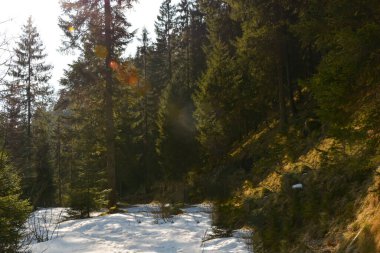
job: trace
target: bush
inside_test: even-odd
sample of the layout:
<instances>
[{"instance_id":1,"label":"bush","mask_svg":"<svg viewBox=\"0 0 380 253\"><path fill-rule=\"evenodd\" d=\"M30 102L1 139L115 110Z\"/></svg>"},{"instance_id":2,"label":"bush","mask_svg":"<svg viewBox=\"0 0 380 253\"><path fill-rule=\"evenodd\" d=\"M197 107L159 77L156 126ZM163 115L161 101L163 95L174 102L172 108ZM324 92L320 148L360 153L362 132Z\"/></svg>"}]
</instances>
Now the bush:
<instances>
[{"instance_id":1,"label":"bush","mask_svg":"<svg viewBox=\"0 0 380 253\"><path fill-rule=\"evenodd\" d=\"M21 190L20 189L20 180L14 172L14 170L8 166L1 166L0 167L0 252L6 253L11 252L16 252L21 248L20 241L22 239L25 222L31 211L31 207L28 201L20 199Z\"/></svg>"},{"instance_id":2,"label":"bush","mask_svg":"<svg viewBox=\"0 0 380 253\"><path fill-rule=\"evenodd\" d=\"M73 189L70 193L70 205L71 209L70 214L73 216L77 216L80 218L86 218L90 217L90 213L93 211L98 210L106 204L106 195L108 191L99 191L99 189L93 188L87 189Z\"/></svg>"}]
</instances>

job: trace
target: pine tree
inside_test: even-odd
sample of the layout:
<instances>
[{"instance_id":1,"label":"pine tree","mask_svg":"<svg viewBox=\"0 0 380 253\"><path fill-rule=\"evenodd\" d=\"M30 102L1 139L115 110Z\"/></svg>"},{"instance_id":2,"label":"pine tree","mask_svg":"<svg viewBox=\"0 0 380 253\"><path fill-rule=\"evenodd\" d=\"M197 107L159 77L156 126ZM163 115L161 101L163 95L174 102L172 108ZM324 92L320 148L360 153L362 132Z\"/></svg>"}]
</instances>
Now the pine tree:
<instances>
[{"instance_id":1,"label":"pine tree","mask_svg":"<svg viewBox=\"0 0 380 253\"><path fill-rule=\"evenodd\" d=\"M233 57L234 49L231 43L239 33L238 23L230 19L230 7L223 1L201 1L201 10L205 13L208 33L208 43L205 50L207 62L207 68L200 79L198 88L194 96L194 101L196 109L194 115L196 119L196 124L198 132L198 139L203 149L206 159L209 163L214 164L222 161L226 155L229 147L242 133L240 125L242 120L240 110L241 103L239 103L240 95L241 75ZM230 29L235 31L229 34Z\"/></svg>"},{"instance_id":2,"label":"pine tree","mask_svg":"<svg viewBox=\"0 0 380 253\"><path fill-rule=\"evenodd\" d=\"M71 116L69 108L70 100L68 93L65 89L61 89L59 93L59 97L57 101L54 106L52 114L53 122L54 129L52 135L53 144L55 147L53 152L54 174L55 182L57 193L57 202L59 206L63 206L67 205L66 198L65 198L69 192L68 188L70 184L70 180L72 167L72 148L70 144L70 137L73 133L71 128L69 127L70 123L70 116Z\"/></svg>"},{"instance_id":3,"label":"pine tree","mask_svg":"<svg viewBox=\"0 0 380 253\"><path fill-rule=\"evenodd\" d=\"M106 195L108 193L104 167L106 166L106 143L103 131L104 122L100 120L102 113L102 92L104 82L97 79L97 75L92 71L98 67L95 55L93 58L82 57L76 61L71 65L70 69L65 72L65 77L61 82L65 87L65 91L61 93L60 103L56 107L56 113L59 114L56 124L59 124L59 142L60 150L57 150L56 160L59 184L59 198L66 203L73 209L75 214L81 217L88 217L91 211L101 207L105 204Z\"/></svg>"},{"instance_id":4,"label":"pine tree","mask_svg":"<svg viewBox=\"0 0 380 253\"><path fill-rule=\"evenodd\" d=\"M241 82L241 78L234 68L233 61L228 51L228 47L221 41L214 41L212 50L208 54L207 70L201 79L198 90L194 97L194 101L196 106L195 117L197 121L198 139L201 145L209 163L213 164L217 164L223 160L227 154L230 147L235 140L239 138L239 127L241 118L239 111L239 92L238 88Z\"/></svg>"},{"instance_id":5,"label":"pine tree","mask_svg":"<svg viewBox=\"0 0 380 253\"><path fill-rule=\"evenodd\" d=\"M6 107L8 119L6 147L9 151L12 160L17 169L22 172L23 185L24 191L33 198L33 204L38 203L37 196L33 196L36 192L34 189L43 182L38 181L46 171L40 170L37 166L32 166L35 162L33 131L33 122L36 118L36 111L42 109L48 105L52 91L48 83L51 77L50 71L53 67L45 62L46 55L44 52L44 47L36 28L33 25L31 16L22 29L22 34L15 50L15 57L11 66L11 75L14 79L6 83Z\"/></svg>"},{"instance_id":6,"label":"pine tree","mask_svg":"<svg viewBox=\"0 0 380 253\"><path fill-rule=\"evenodd\" d=\"M254 87L253 91L265 100L255 100L256 108L262 108L262 112L268 112L273 109L278 115L280 128L284 130L288 122L289 114L290 110L295 117L297 111L294 99L294 94L298 80L304 77L304 63L302 59L300 44L290 30L290 26L297 22L300 5L297 1L292 2L280 1L256 1L252 2L242 1L226 1L231 5L233 18L242 23L242 36L238 39L236 44L237 48L238 61L244 71L245 78L244 82L250 83L249 87Z\"/></svg>"},{"instance_id":7,"label":"pine tree","mask_svg":"<svg viewBox=\"0 0 380 253\"><path fill-rule=\"evenodd\" d=\"M2 156L2 161L0 161L0 210L0 251L6 253L18 252L20 249L20 242L23 235L24 225L31 211L31 207L28 201L21 199L20 179L15 172L14 168L6 161L6 157Z\"/></svg>"},{"instance_id":8,"label":"pine tree","mask_svg":"<svg viewBox=\"0 0 380 253\"><path fill-rule=\"evenodd\" d=\"M65 13L60 20L60 27L62 28L69 40L64 43L67 47L75 47L79 48L83 51L89 46L93 48L94 55L103 60L103 64L97 66L97 72L102 73L101 78L105 83L105 87L103 92L104 114L104 122L106 140L107 158L106 169L108 177L108 183L111 190L109 196L109 207L115 206L118 198L117 190L116 169L115 154L116 156L115 143L116 134L114 120L114 107L113 100L115 85L115 80L112 72L116 67L120 58L120 53L127 44L132 35L126 30L130 26L125 17L124 10L131 7L132 0L120 0L116 1L108 0L98 0L91 2L76 1L62 1L62 7Z\"/></svg>"},{"instance_id":9,"label":"pine tree","mask_svg":"<svg viewBox=\"0 0 380 253\"><path fill-rule=\"evenodd\" d=\"M141 143L142 149L141 158L139 163L144 176L144 181L147 187L153 183L155 173L156 161L154 143L155 136L157 135L157 131L156 122L158 106L157 105L159 94L157 87L152 87L152 62L151 60L153 51L153 47L151 44L147 30L144 28L140 39L141 46L137 48L137 53L135 59L135 65L140 71L140 82L133 93L134 97L134 108L136 111L136 117L134 121L133 128L136 132L136 141Z\"/></svg>"},{"instance_id":10,"label":"pine tree","mask_svg":"<svg viewBox=\"0 0 380 253\"><path fill-rule=\"evenodd\" d=\"M106 176L104 169L105 163L105 139L99 134L95 135L99 137L94 137L94 133L101 133L101 126L97 120L100 114L100 107L98 101L99 98L93 96L84 102L82 99L82 105L85 104L93 108L91 111L82 109L80 104L75 103L71 105L72 111L71 119L74 123L71 127L75 129L75 133L72 134L70 142L73 155L71 175L70 179L69 200L69 205L81 218L86 217L90 217L90 212L99 209L107 204L105 200L108 194Z\"/></svg>"},{"instance_id":11,"label":"pine tree","mask_svg":"<svg viewBox=\"0 0 380 253\"><path fill-rule=\"evenodd\" d=\"M206 60L204 47L207 43L207 32L205 18L205 14L202 12L199 0L194 1L189 1L190 15L190 26L187 31L189 39L190 47L190 72L190 80L195 83L199 78L202 74L206 68Z\"/></svg>"},{"instance_id":12,"label":"pine tree","mask_svg":"<svg viewBox=\"0 0 380 253\"><path fill-rule=\"evenodd\" d=\"M32 200L33 206L42 207L52 207L55 203L55 190L52 159L52 150L51 143L52 141L50 127L53 126L52 115L43 108L41 108L36 110L34 119L32 123L32 132L33 136L32 149L33 147L32 166L33 170L36 171L36 176L35 183L32 189Z\"/></svg>"},{"instance_id":13,"label":"pine tree","mask_svg":"<svg viewBox=\"0 0 380 253\"><path fill-rule=\"evenodd\" d=\"M162 138L162 128L165 121L166 113L166 107L168 91L171 90L173 79L173 73L174 61L173 57L174 53L174 44L176 35L175 24L175 18L176 12L175 5L171 4L171 0L164 0L160 7L159 14L155 23L156 41L155 46L154 59L153 59L155 66L153 66L155 73L153 73L157 80L154 86L159 89L159 99L157 102L159 106L157 113L157 117L158 135L156 139L157 152L159 160L161 159L160 154L160 138ZM161 179L165 178L165 171L161 177Z\"/></svg>"},{"instance_id":14,"label":"pine tree","mask_svg":"<svg viewBox=\"0 0 380 253\"><path fill-rule=\"evenodd\" d=\"M176 82L181 82L184 89L188 89L188 92L192 93L196 85L197 80L206 66L205 54L203 48L206 44L207 40L207 36L206 25L204 19L204 15L201 11L198 2L187 0L183 0L178 4L177 11L176 22L177 38L175 59L176 65L175 78Z\"/></svg>"},{"instance_id":15,"label":"pine tree","mask_svg":"<svg viewBox=\"0 0 380 253\"><path fill-rule=\"evenodd\" d=\"M44 52L44 47L41 41L36 27L33 25L31 16L28 18L27 24L23 26L23 32L15 50L15 60L13 64L12 75L15 79L14 82L21 86L23 90L23 98L22 102L26 109L27 137L27 145L30 150L31 144L32 132L31 127L33 114L38 107L46 106L50 95L52 93L51 89L47 84L51 77L50 71L53 67L45 63L44 61L47 55ZM31 154L29 154L29 160Z\"/></svg>"},{"instance_id":16,"label":"pine tree","mask_svg":"<svg viewBox=\"0 0 380 253\"><path fill-rule=\"evenodd\" d=\"M160 77L159 82L162 88L169 82L172 80L173 72L173 55L175 35L174 36L175 22L175 16L176 12L175 5L171 4L171 0L166 0L162 2L160 7L159 14L155 23L156 43L156 52L157 56L156 60L161 69L157 76Z\"/></svg>"},{"instance_id":17,"label":"pine tree","mask_svg":"<svg viewBox=\"0 0 380 253\"><path fill-rule=\"evenodd\" d=\"M4 148L8 151L10 155L10 159L16 168L21 168L25 165L27 150L25 140L24 128L25 116L22 109L23 107L23 98L22 96L23 92L22 85L19 85L19 83L11 82L5 82L5 88L2 95L4 99L4 116L5 120L4 125Z\"/></svg>"},{"instance_id":18,"label":"pine tree","mask_svg":"<svg viewBox=\"0 0 380 253\"><path fill-rule=\"evenodd\" d=\"M187 88L190 88L191 80L194 77L189 75L192 73L190 62L191 58L190 54L191 40L191 33L190 29L191 29L190 23L191 19L190 13L191 9L190 2L187 0L182 0L178 5L178 14L177 19L178 27L180 35L179 41L179 45L178 49L182 50L181 55L183 56L180 60L183 66L184 72L184 79L185 79L184 83Z\"/></svg>"},{"instance_id":19,"label":"pine tree","mask_svg":"<svg viewBox=\"0 0 380 253\"><path fill-rule=\"evenodd\" d=\"M196 133L195 126L195 121L193 117L194 107L193 102L191 98L195 88L195 80L200 76L194 76L195 70L198 64L203 65L202 61L204 58L195 59L195 57L199 53L192 50L201 50L203 40L191 39L192 32L192 28L196 29L199 21L194 18L196 14L192 10L192 4L188 1L183 1L176 7L176 17L172 24L175 29L172 35L173 39L171 43L176 45L172 53L172 67L170 73L171 79L164 88L160 98L157 123L158 127L158 135L156 143L156 147L159 160L163 173L163 178L167 184L176 183L184 184L187 173L198 165L198 144L195 137ZM205 33L199 33L197 38L202 38ZM157 46L156 51L160 52L161 48Z\"/></svg>"},{"instance_id":20,"label":"pine tree","mask_svg":"<svg viewBox=\"0 0 380 253\"><path fill-rule=\"evenodd\" d=\"M12 50L10 50L10 41L8 37L7 39L6 33L1 32L0 35L0 53L1 51L0 58L0 85L2 85L6 78L10 70L9 66L11 62L12 58ZM2 23L4 26L4 21Z\"/></svg>"},{"instance_id":21,"label":"pine tree","mask_svg":"<svg viewBox=\"0 0 380 253\"><path fill-rule=\"evenodd\" d=\"M317 70L308 85L318 103L318 114L325 123L330 132L339 138L348 139L348 134L378 128L378 97L375 86L380 82L376 70L379 66L378 57L374 57L379 50L380 30L378 19L379 1L346 1L331 1L325 2L309 1L302 11L299 22L293 27L296 34L300 38L305 49L314 52L318 57L316 63L319 64Z\"/></svg>"}]
</instances>

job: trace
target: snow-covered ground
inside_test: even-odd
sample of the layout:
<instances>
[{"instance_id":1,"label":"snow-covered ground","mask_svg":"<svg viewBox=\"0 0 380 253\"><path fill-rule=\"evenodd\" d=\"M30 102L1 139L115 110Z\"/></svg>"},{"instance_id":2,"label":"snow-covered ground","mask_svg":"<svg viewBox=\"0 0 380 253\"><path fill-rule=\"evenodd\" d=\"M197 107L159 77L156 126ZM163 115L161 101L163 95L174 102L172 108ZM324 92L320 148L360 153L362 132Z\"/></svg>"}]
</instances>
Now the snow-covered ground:
<instances>
[{"instance_id":1,"label":"snow-covered ground","mask_svg":"<svg viewBox=\"0 0 380 253\"><path fill-rule=\"evenodd\" d=\"M233 237L210 239L213 230L211 226L210 211L211 207L206 205L200 205L188 207L183 209L184 213L165 220L161 219L155 212L159 207L152 205L138 205L126 209L126 213L122 214L115 214L79 220L70 220L60 223L58 227L53 225L48 225L52 228L55 228L55 234L53 239L46 242L31 244L30 248L33 253L63 253L67 252L94 253L125 253L135 252L154 253L152 252L163 253L186 252L188 253L225 252L241 253L249 252L244 238L248 233L245 231L237 231ZM65 209L46 209L35 212L36 217L44 217L44 213L53 214L55 217L65 215Z\"/></svg>"}]
</instances>

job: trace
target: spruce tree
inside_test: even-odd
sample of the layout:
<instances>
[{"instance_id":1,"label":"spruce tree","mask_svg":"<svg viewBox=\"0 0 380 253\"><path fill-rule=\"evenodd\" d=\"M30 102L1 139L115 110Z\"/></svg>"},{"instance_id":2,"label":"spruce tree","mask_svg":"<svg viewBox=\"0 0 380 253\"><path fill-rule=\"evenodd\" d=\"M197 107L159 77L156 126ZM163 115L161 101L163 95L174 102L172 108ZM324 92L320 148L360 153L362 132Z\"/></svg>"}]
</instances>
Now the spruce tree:
<instances>
[{"instance_id":1,"label":"spruce tree","mask_svg":"<svg viewBox=\"0 0 380 253\"><path fill-rule=\"evenodd\" d=\"M15 171L6 159L6 157L2 155L2 159L0 162L0 230L0 251L6 253L18 252L20 249L20 241L22 240L24 225L31 211L31 207L28 201L20 199L21 194L20 179ZM3 154L4 150L1 151Z\"/></svg>"},{"instance_id":2,"label":"spruce tree","mask_svg":"<svg viewBox=\"0 0 380 253\"><path fill-rule=\"evenodd\" d=\"M106 174L104 170L105 162L105 139L99 134L102 127L96 119L101 115L98 101L99 97L93 97L82 101L82 105L91 106L93 110L85 110L77 103L71 104L72 114L70 117L73 123L71 126L66 126L74 129L71 136L70 144L73 154L71 163L72 168L70 178L70 186L68 196L69 206L73 209L74 214L78 214L81 218L86 217L90 217L90 212L99 209L107 204L106 200L109 193L107 186Z\"/></svg>"},{"instance_id":3,"label":"spruce tree","mask_svg":"<svg viewBox=\"0 0 380 253\"><path fill-rule=\"evenodd\" d=\"M0 85L2 85L6 78L10 69L9 66L11 62L12 58L12 50L10 50L10 39L8 38L7 37L6 33L0 32ZM4 24L4 21L1 23Z\"/></svg>"},{"instance_id":4,"label":"spruce tree","mask_svg":"<svg viewBox=\"0 0 380 253\"><path fill-rule=\"evenodd\" d=\"M208 54L207 70L200 80L199 88L194 97L194 101L196 106L195 117L197 121L198 139L203 148L202 150L207 158L207 161L212 164L217 164L222 161L227 154L232 143L239 138L239 127L241 123L241 116L239 112L239 87L241 78L234 67L234 63L228 51L228 47L221 41L213 41L213 48Z\"/></svg>"},{"instance_id":5,"label":"spruce tree","mask_svg":"<svg viewBox=\"0 0 380 253\"><path fill-rule=\"evenodd\" d=\"M237 41L237 47L240 64L242 69L245 68L244 72L246 77L245 82L250 83L260 97L266 99L261 101L257 100L258 106L262 108L263 112L271 110L277 112L280 128L285 131L288 122L290 111L295 115L297 111L294 99L294 90L296 89L298 80L303 77L302 66L300 43L290 31L290 26L297 22L300 5L297 1L292 2L280 1L256 1L252 2L242 1L227 1L230 5L232 9L232 17L236 20L242 23L243 34Z\"/></svg>"},{"instance_id":6,"label":"spruce tree","mask_svg":"<svg viewBox=\"0 0 380 253\"><path fill-rule=\"evenodd\" d=\"M52 137L51 128L53 125L51 112L47 112L45 108L38 108L35 113L35 117L32 123L32 130L33 138L32 147L33 151L32 162L32 167L35 172L36 170L36 177L35 184L32 189L32 199L33 206L40 207L51 207L55 205L55 195L54 174L52 160Z\"/></svg>"},{"instance_id":7,"label":"spruce tree","mask_svg":"<svg viewBox=\"0 0 380 253\"><path fill-rule=\"evenodd\" d=\"M138 47L134 62L139 71L140 81L138 85L131 94L133 97L134 102L131 103L134 108L136 117L132 128L135 132L136 136L135 141L141 144L142 149L141 152L141 157L139 163L141 167L140 171L142 172L145 184L149 188L153 181L156 174L156 159L154 145L154 141L157 134L157 129L156 122L158 106L159 90L153 86L152 73L152 60L153 46L149 38L149 34L144 27L140 39L141 46Z\"/></svg>"},{"instance_id":8,"label":"spruce tree","mask_svg":"<svg viewBox=\"0 0 380 253\"><path fill-rule=\"evenodd\" d=\"M190 88L191 78L194 78L190 75L192 71L190 63L191 58L190 54L191 40L191 24L190 26L191 18L190 14L191 8L189 0L182 0L178 5L178 13L177 18L178 28L180 33L179 44L178 48L182 51L182 56L181 62L183 66L184 73L184 83L187 88Z\"/></svg>"},{"instance_id":9,"label":"spruce tree","mask_svg":"<svg viewBox=\"0 0 380 253\"><path fill-rule=\"evenodd\" d=\"M116 136L114 118L114 106L113 99L115 87L115 81L113 73L120 61L120 54L131 38L132 34L127 32L127 28L130 26L126 19L124 12L127 8L131 8L133 0L97 0L93 2L83 1L78 0L76 1L62 1L61 5L64 13L60 20L60 26L65 33L68 39L64 44L67 48L78 48L83 51L88 47L92 47L93 51L93 55L102 60L102 64L98 63L97 68L97 72L101 73L101 79L106 83L103 92L104 121L107 156L106 170L108 177L108 182L110 190L109 199L109 207L115 206L118 199L116 173L116 164L115 157L116 153L115 146L115 140Z\"/></svg>"},{"instance_id":10,"label":"spruce tree","mask_svg":"<svg viewBox=\"0 0 380 253\"><path fill-rule=\"evenodd\" d=\"M329 1L325 3L312 1L302 9L299 22L293 26L295 33L301 40L305 50L311 51L318 56L314 61L314 65L318 64L317 70L309 82L308 86L318 103L318 114L325 123L331 134L343 139L348 139L348 134L377 128L379 121L377 104L379 98L376 86L379 82L377 71L379 67L378 57L374 56L379 53L380 29L378 18L380 5L378 1L345 1Z\"/></svg>"},{"instance_id":11,"label":"spruce tree","mask_svg":"<svg viewBox=\"0 0 380 253\"><path fill-rule=\"evenodd\" d=\"M159 10L159 14L155 23L156 45L155 43L158 64L161 66L161 70L159 71L158 76L162 75L161 76L160 81L162 87L165 87L166 84L171 81L173 74L173 55L175 35L174 36L175 22L175 13L176 15L175 5L173 5L171 0L166 0L162 2Z\"/></svg>"},{"instance_id":12,"label":"spruce tree","mask_svg":"<svg viewBox=\"0 0 380 253\"><path fill-rule=\"evenodd\" d=\"M195 137L195 122L193 116L194 106L191 97L195 87L195 80L199 77L192 75L195 67L192 56L196 54L191 50L197 47L192 47L192 41L191 34L192 22L191 13L192 7L189 1L182 1L178 6L172 8L177 10L175 19L173 25L175 29L172 35L172 44L176 45L172 53L173 57L171 59L174 64L170 72L171 79L169 80L162 93L160 99L160 107L158 113L157 125L159 130L156 145L160 165L163 171L164 180L168 182L178 182L183 184L187 173L196 166L198 159L198 146ZM161 47L157 47L158 52ZM202 60L198 58L198 63Z\"/></svg>"},{"instance_id":13,"label":"spruce tree","mask_svg":"<svg viewBox=\"0 0 380 253\"><path fill-rule=\"evenodd\" d=\"M10 159L16 168L22 168L25 164L26 159L27 149L25 141L25 129L24 124L25 120L25 116L23 108L23 87L17 82L5 82L5 88L2 94L4 101L4 148L8 151L10 155Z\"/></svg>"},{"instance_id":14,"label":"spruce tree","mask_svg":"<svg viewBox=\"0 0 380 253\"><path fill-rule=\"evenodd\" d=\"M205 13L202 12L200 2L199 0L191 1L188 2L190 14L190 26L187 30L189 41L190 52L189 56L190 60L190 82L193 82L195 87L195 84L206 68L206 59L204 49L207 43L207 32L205 18Z\"/></svg>"},{"instance_id":15,"label":"spruce tree","mask_svg":"<svg viewBox=\"0 0 380 253\"><path fill-rule=\"evenodd\" d=\"M18 170L22 173L24 190L33 200L33 204L37 204L39 200L36 188L43 182L39 181L47 171L36 165L35 155L35 143L33 137L33 122L36 118L36 111L41 110L49 104L52 92L48 83L51 77L50 71L53 67L45 62L46 55L44 52L44 47L36 28L33 24L30 16L26 25L23 26L22 33L15 49L15 56L11 66L11 75L13 80L6 83L7 89L6 102L6 106L8 114L8 122L7 147L10 153L11 158ZM47 149L44 155L48 156L49 152ZM36 147L38 149L42 147Z\"/></svg>"},{"instance_id":16,"label":"spruce tree","mask_svg":"<svg viewBox=\"0 0 380 253\"><path fill-rule=\"evenodd\" d=\"M198 138L207 161L212 164L220 162L226 155L231 144L242 135L241 124L242 119L241 112L240 94L241 88L241 72L238 68L233 56L234 52L234 48L232 42L239 34L238 22L233 21L230 17L230 7L223 1L201 1L201 10L205 13L208 33L208 43L205 51L207 62L207 67L200 79L196 93L193 97L196 109L194 115L196 119L196 125L198 132ZM230 34L229 30L235 30ZM208 167L210 164L204 164Z\"/></svg>"},{"instance_id":17,"label":"spruce tree","mask_svg":"<svg viewBox=\"0 0 380 253\"><path fill-rule=\"evenodd\" d=\"M65 86L65 90L61 94L60 103L56 105L56 112L58 114L59 134L58 132L60 150L57 150L56 160L59 184L59 198L66 203L73 209L75 214L81 217L88 217L91 211L104 206L107 193L108 194L105 170L106 162L106 144L103 127L104 123L100 120L102 113L102 92L104 82L98 80L96 75L93 71L97 68L97 64L96 57L91 58L91 53L89 57L81 57L70 66L61 82Z\"/></svg>"},{"instance_id":18,"label":"spruce tree","mask_svg":"<svg viewBox=\"0 0 380 253\"><path fill-rule=\"evenodd\" d=\"M32 118L36 109L41 106L46 106L50 95L52 93L50 88L47 84L51 77L50 71L53 67L50 65L45 63L46 54L44 52L44 47L36 28L33 24L31 16L29 17L26 25L23 26L20 40L17 44L17 48L15 48L15 59L13 63L12 75L15 79L14 82L22 86L23 90L23 102L26 109L27 139L28 147L31 148L32 129L31 131Z\"/></svg>"}]
</instances>

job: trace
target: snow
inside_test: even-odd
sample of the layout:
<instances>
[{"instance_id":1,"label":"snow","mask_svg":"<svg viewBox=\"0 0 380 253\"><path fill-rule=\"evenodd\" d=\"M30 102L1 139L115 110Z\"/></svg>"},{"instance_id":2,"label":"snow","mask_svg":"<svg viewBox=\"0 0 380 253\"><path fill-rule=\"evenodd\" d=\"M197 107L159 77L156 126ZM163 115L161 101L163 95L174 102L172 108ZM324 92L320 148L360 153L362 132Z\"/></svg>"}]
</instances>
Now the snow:
<instances>
[{"instance_id":1,"label":"snow","mask_svg":"<svg viewBox=\"0 0 380 253\"><path fill-rule=\"evenodd\" d=\"M240 253L244 253L249 252L246 244L246 240L248 231L239 230L234 232L233 236L225 238L217 238L213 239L211 235L213 230L211 224L211 212L212 207L209 205L196 205L183 208L183 214L178 215L171 218L163 220L157 213L159 206L155 205L137 205L125 209L126 212L121 214L115 214L79 220L70 220L61 222L58 227L51 224L47 226L55 227L56 235L53 239L45 242L37 243L35 242L29 247L33 253L38 253L42 252L49 253L79 252L88 253L128 253L133 252L156 253L170 253L174 252L193 253L229 252ZM37 211L37 216L47 212L51 213L54 217L63 217L67 214L67 209L62 209L54 208Z\"/></svg>"},{"instance_id":2,"label":"snow","mask_svg":"<svg viewBox=\"0 0 380 253\"><path fill-rule=\"evenodd\" d=\"M300 183L292 185L292 189L302 189L303 188L303 184Z\"/></svg>"}]
</instances>

